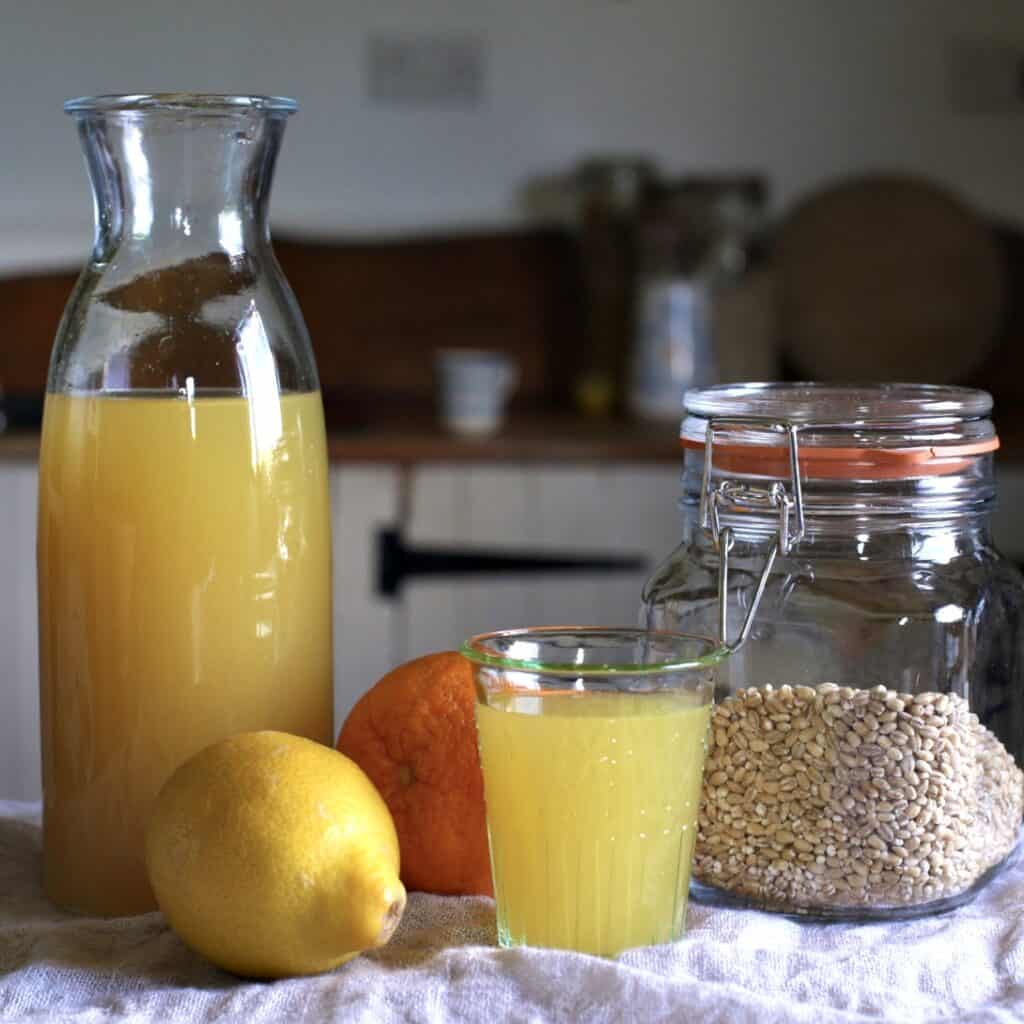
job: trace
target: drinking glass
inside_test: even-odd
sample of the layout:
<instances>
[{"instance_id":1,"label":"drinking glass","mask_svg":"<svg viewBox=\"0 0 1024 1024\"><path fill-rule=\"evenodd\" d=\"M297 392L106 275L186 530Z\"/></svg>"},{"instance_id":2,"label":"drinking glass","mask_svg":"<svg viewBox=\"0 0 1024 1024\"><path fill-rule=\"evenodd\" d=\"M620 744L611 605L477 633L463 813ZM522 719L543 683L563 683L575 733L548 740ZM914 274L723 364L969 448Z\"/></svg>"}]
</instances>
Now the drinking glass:
<instances>
[{"instance_id":1,"label":"drinking glass","mask_svg":"<svg viewBox=\"0 0 1024 1024\"><path fill-rule=\"evenodd\" d=\"M542 627L481 634L465 642L461 652L473 663L477 697L477 721L500 944L542 946L610 956L629 948L672 941L683 935L690 870L695 842L709 718L716 672L726 652L708 638L676 633L600 627Z\"/></svg>"}]
</instances>

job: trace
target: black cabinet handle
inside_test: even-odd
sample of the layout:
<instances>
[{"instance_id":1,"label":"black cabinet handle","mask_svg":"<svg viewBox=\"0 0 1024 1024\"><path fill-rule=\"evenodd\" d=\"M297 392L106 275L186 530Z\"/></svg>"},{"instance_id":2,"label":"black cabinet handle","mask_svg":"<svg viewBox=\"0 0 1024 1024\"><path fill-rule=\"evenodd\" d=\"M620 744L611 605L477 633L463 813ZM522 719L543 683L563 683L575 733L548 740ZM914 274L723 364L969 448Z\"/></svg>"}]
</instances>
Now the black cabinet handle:
<instances>
[{"instance_id":1,"label":"black cabinet handle","mask_svg":"<svg viewBox=\"0 0 1024 1024\"><path fill-rule=\"evenodd\" d=\"M399 595L404 580L415 577L502 574L534 574L567 571L578 573L640 571L647 568L648 562L644 556L610 557L604 554L583 554L551 555L539 553L514 553L500 550L472 549L422 548L407 545L399 530L392 528L380 529L377 536L378 594L390 597Z\"/></svg>"}]
</instances>

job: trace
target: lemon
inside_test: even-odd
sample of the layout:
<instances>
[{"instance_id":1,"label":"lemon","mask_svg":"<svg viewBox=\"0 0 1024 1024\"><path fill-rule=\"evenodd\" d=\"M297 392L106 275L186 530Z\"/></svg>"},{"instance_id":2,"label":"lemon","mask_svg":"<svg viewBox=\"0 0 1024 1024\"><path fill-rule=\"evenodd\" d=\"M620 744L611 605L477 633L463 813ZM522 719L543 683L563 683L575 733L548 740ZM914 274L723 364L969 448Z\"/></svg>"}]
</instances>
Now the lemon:
<instances>
[{"instance_id":1,"label":"lemon","mask_svg":"<svg viewBox=\"0 0 1024 1024\"><path fill-rule=\"evenodd\" d=\"M312 741L279 732L244 733L211 745L180 766L157 796L146 832L146 856L150 879L162 912L185 943L220 967L247 977L279 977L317 973L337 966L366 949L384 944L397 926L405 905L405 891L399 879L399 846L393 821L380 795L361 769L344 755Z\"/></svg>"}]
</instances>

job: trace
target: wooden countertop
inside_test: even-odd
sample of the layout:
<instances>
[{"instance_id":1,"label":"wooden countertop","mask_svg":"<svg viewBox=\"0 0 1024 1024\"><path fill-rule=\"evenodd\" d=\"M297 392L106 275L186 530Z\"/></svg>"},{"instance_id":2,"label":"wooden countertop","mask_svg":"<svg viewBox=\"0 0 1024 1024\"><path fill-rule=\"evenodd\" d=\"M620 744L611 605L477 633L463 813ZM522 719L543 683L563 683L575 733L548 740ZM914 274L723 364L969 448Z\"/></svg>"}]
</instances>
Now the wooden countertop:
<instances>
[{"instance_id":1,"label":"wooden countertop","mask_svg":"<svg viewBox=\"0 0 1024 1024\"><path fill-rule=\"evenodd\" d=\"M513 416L496 436L479 439L462 438L446 432L432 416L420 414L384 420L376 424L328 431L328 446L332 462L382 462L404 464L423 462L625 462L682 463L677 423L652 424L619 419L593 420L571 415L524 413ZM996 459L1002 467L1024 468L1024 416L1004 416L999 427L1001 446ZM0 432L0 460L34 460L38 457L39 432L19 428Z\"/></svg>"},{"instance_id":2,"label":"wooden countertop","mask_svg":"<svg viewBox=\"0 0 1024 1024\"><path fill-rule=\"evenodd\" d=\"M589 420L573 416L515 415L496 436L481 439L461 438L447 433L430 417L405 417L402 421L386 422L328 433L328 450L332 462L381 462L405 464L424 462L631 462L682 463L677 424L644 424L621 420ZM36 431L12 430L0 434L0 460L33 460L38 457L39 437Z\"/></svg>"},{"instance_id":3,"label":"wooden countertop","mask_svg":"<svg viewBox=\"0 0 1024 1024\"><path fill-rule=\"evenodd\" d=\"M39 439L38 435L35 431L11 430L0 434L0 461L34 460L38 457Z\"/></svg>"},{"instance_id":4,"label":"wooden countertop","mask_svg":"<svg viewBox=\"0 0 1024 1024\"><path fill-rule=\"evenodd\" d=\"M462 438L446 432L431 416L419 414L373 424L328 432L329 457L335 462L412 464L422 462L639 462L681 464L682 454L678 438L678 425L671 423L655 424L621 420L591 420L571 415L525 413L513 416L496 436L480 439ZM1008 416L1000 428L1001 449L996 456L999 466L1024 469L1024 417ZM12 429L0 433L0 460L36 460L40 440L36 430Z\"/></svg>"}]
</instances>

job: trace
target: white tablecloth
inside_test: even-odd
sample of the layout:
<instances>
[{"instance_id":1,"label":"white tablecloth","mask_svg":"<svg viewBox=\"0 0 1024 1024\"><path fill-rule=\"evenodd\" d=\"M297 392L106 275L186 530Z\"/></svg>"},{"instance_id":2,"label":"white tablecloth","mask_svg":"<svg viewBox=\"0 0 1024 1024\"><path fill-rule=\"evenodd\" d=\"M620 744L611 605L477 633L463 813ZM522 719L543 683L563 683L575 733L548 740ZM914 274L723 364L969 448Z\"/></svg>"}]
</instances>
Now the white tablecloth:
<instances>
[{"instance_id":1,"label":"white tablecloth","mask_svg":"<svg viewBox=\"0 0 1024 1024\"><path fill-rule=\"evenodd\" d=\"M999 1022L1024 1021L1024 865L1006 870L970 905L951 915L904 923L851 926L803 924L750 911L718 910L690 905L687 937L675 944L632 951L613 961L543 950L496 949L493 903L481 898L454 899L412 894L401 928L388 946L320 977L265 983L244 982L215 969L187 950L156 913L128 919L102 920L63 915L48 905L40 889L38 805L0 802L0 1021L246 1022L393 1021L582 1021L809 1022L885 1020Z\"/></svg>"}]
</instances>

